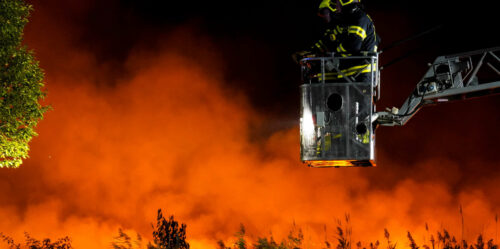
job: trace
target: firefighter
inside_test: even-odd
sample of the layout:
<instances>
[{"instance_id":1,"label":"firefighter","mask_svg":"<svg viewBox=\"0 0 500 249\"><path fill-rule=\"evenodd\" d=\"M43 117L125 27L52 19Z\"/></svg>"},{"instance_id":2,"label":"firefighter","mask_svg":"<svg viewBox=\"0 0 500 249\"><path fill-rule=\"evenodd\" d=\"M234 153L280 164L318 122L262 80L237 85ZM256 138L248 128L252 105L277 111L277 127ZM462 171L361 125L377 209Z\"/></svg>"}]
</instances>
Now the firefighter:
<instances>
[{"instance_id":1,"label":"firefighter","mask_svg":"<svg viewBox=\"0 0 500 249\"><path fill-rule=\"evenodd\" d=\"M378 46L380 39L376 34L373 22L363 9L358 0L322 0L319 7L318 15L326 22L328 26L322 38L311 47L310 51L304 51L296 53L293 58L297 61L301 58L309 54L324 55L333 52L341 56L346 57L354 55L363 55L372 52L377 52ZM345 81L344 77L355 77L355 81L370 81L371 72L376 69L377 66L366 60L351 60L343 60L340 66L341 73L333 72L325 74L325 78L330 81Z\"/></svg>"},{"instance_id":2,"label":"firefighter","mask_svg":"<svg viewBox=\"0 0 500 249\"><path fill-rule=\"evenodd\" d=\"M374 23L367 13L364 11L362 6L359 2L359 0L337 0L337 6L340 10L340 22L336 26L337 35L335 37L337 42L335 51L344 57L348 57L352 55L361 55L378 52L377 51L380 40L376 33ZM377 69L377 65L373 64L369 61L361 59L359 60L345 60L344 65L341 65L342 73L330 75L334 79L340 79L351 76L357 76L355 81L370 81L371 72Z\"/></svg>"},{"instance_id":3,"label":"firefighter","mask_svg":"<svg viewBox=\"0 0 500 249\"><path fill-rule=\"evenodd\" d=\"M319 6L318 11L318 15L325 23L326 29L322 37L307 50L297 52L292 55L293 60L297 63L303 58L309 56L322 56L327 54L333 52L336 47L336 40L333 35L336 33L335 29L336 25L340 23L339 20L339 12L335 2L335 0L322 0Z\"/></svg>"},{"instance_id":4,"label":"firefighter","mask_svg":"<svg viewBox=\"0 0 500 249\"><path fill-rule=\"evenodd\" d=\"M319 6L318 12L318 16L325 22L327 27L321 39L316 42L311 48L311 52L318 55L324 55L328 53L335 52L332 50L338 46L337 34L339 34L337 30L337 26L342 24L340 13L340 9L338 5L335 0L322 0Z\"/></svg>"}]
</instances>

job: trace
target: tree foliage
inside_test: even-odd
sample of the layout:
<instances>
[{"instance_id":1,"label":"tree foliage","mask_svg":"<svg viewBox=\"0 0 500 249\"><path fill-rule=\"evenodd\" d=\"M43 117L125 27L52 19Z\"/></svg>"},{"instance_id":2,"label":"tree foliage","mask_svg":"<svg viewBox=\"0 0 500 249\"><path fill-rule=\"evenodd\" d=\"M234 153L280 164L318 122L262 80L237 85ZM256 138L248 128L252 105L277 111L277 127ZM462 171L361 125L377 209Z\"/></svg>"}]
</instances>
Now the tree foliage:
<instances>
[{"instance_id":1,"label":"tree foliage","mask_svg":"<svg viewBox=\"0 0 500 249\"><path fill-rule=\"evenodd\" d=\"M168 220L164 218L160 208L157 215L157 222L156 226L157 227L153 226L153 243L148 245L148 249L190 249L189 243L186 242L186 225L184 224L179 225L178 221L175 221L173 216L170 216Z\"/></svg>"},{"instance_id":2,"label":"tree foliage","mask_svg":"<svg viewBox=\"0 0 500 249\"><path fill-rule=\"evenodd\" d=\"M3 240L7 244L9 249L19 249L23 248L36 249L71 249L73 248L71 244L71 239L68 237L61 238L55 241L52 241L48 238L41 240L36 239L32 237L27 233L25 233L25 242L24 247L21 243L16 243L12 238L1 233L0 234L0 240Z\"/></svg>"},{"instance_id":3,"label":"tree foliage","mask_svg":"<svg viewBox=\"0 0 500 249\"><path fill-rule=\"evenodd\" d=\"M43 90L44 84L44 75L42 70L32 51L22 44L24 26L28 23L29 15L33 8L22 0L0 0L0 168L5 167L19 167L24 159L28 157L29 146L28 145L33 136L37 135L34 129L48 107L40 105L40 102L46 94Z\"/></svg>"}]
</instances>

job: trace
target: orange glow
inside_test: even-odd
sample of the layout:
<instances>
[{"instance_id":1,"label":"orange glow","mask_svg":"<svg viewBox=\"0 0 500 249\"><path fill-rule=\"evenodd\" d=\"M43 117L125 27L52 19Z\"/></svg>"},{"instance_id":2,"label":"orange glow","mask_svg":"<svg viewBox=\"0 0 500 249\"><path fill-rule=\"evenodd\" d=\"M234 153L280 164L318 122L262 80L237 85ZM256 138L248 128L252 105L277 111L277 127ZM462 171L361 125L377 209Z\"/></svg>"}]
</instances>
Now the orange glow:
<instances>
[{"instance_id":1,"label":"orange glow","mask_svg":"<svg viewBox=\"0 0 500 249\"><path fill-rule=\"evenodd\" d=\"M218 240L231 240L242 223L253 240L271 234L278 241L287 236L294 223L304 231L306 248L324 248L323 240L336 241L335 230L336 220L350 214L354 240L370 241L383 240L385 227L391 234L391 240L398 243L398 248L405 248L407 231L411 231L418 243L428 239L425 224L434 231L444 227L454 234L461 234L459 206L463 207L467 240L482 232L489 238L496 233L494 218L500 204L500 172L473 176L479 181L464 181L464 172L484 165L499 168L498 162L479 159L458 162L454 160L453 142L469 138L470 145L489 143L493 150L498 148L488 122L500 116L476 106L479 114L466 120L452 111L442 109L434 120L440 120L443 113L455 115L457 123L481 120L486 128L458 134L450 132L455 125L435 127L436 121L426 125L416 117L408 127L397 129L382 129L377 131L377 168L323 169L307 168L300 160L299 127L275 129L262 136L255 127L281 127L282 123L298 124L298 116L290 120L256 110L247 98L238 81L226 80L227 69L214 38L203 33L200 28L188 26L169 32L158 41L158 46L137 45L121 65L125 74L102 61L98 55L88 51L79 43L81 35L79 28L58 19L61 13L74 14L74 4L87 5L93 12L93 1L54 1L50 9L44 5L53 1L35 1L35 11L26 31L28 46L34 50L47 76L48 102L53 108L39 124L38 133L31 144L30 157L19 169L0 169L0 231L21 241L26 231L36 238L71 236L74 248L109 248L120 227L134 237L136 232L149 241L158 208L187 225L187 237L193 248L216 248ZM450 157L424 156L428 147L434 150L450 150ZM75 15L92 17L81 6ZM416 150L412 143L429 140ZM426 135L437 130L445 130L440 136ZM298 106L285 105L286 110L298 110ZM471 154L484 153L470 146ZM398 92L387 96L401 96L401 89L395 88Z\"/></svg>"},{"instance_id":2,"label":"orange glow","mask_svg":"<svg viewBox=\"0 0 500 249\"><path fill-rule=\"evenodd\" d=\"M363 167L375 167L376 165L374 160L367 160L363 161L355 160L330 160L326 161L322 160L313 160L309 161L304 161L304 163L311 167Z\"/></svg>"}]
</instances>

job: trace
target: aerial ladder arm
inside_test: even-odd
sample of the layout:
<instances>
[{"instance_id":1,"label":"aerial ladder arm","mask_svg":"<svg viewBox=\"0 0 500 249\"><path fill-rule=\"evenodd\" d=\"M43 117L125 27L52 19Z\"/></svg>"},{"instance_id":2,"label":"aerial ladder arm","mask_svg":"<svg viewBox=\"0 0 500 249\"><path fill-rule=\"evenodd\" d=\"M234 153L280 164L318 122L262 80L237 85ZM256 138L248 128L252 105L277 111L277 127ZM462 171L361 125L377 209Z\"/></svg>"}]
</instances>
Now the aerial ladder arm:
<instances>
[{"instance_id":1,"label":"aerial ladder arm","mask_svg":"<svg viewBox=\"0 0 500 249\"><path fill-rule=\"evenodd\" d=\"M394 107L385 111L375 113L372 122L382 126L401 126L406 124L422 107L442 103L458 100L462 100L496 94L500 94L500 52L500 47L486 49L473 51L465 53L437 57L435 61L429 65L429 69L410 95L399 109Z\"/></svg>"}]
</instances>

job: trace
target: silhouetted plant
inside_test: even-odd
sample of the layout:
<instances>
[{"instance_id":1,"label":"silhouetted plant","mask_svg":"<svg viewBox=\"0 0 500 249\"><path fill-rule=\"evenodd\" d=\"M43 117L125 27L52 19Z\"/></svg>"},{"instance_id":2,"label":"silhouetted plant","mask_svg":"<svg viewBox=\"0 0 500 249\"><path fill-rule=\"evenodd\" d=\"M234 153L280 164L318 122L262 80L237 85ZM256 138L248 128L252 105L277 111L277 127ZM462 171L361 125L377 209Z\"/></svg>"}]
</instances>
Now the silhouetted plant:
<instances>
[{"instance_id":1,"label":"silhouetted plant","mask_svg":"<svg viewBox=\"0 0 500 249\"><path fill-rule=\"evenodd\" d=\"M235 243L235 248L240 249L246 249L246 242L244 237L246 232L245 228L243 224L240 225L240 230L236 233L237 241Z\"/></svg>"},{"instance_id":2,"label":"silhouetted plant","mask_svg":"<svg viewBox=\"0 0 500 249\"><path fill-rule=\"evenodd\" d=\"M386 238L387 242L387 249L395 249L397 243L392 243L392 241L390 239L390 234L386 228L384 230L384 237ZM432 248L434 249L434 247Z\"/></svg>"},{"instance_id":3,"label":"silhouetted plant","mask_svg":"<svg viewBox=\"0 0 500 249\"><path fill-rule=\"evenodd\" d=\"M9 249L20 249L21 247L21 245L20 244L16 244L12 238L3 234L4 233L0 233L0 238L7 244Z\"/></svg>"},{"instance_id":4,"label":"silhouetted plant","mask_svg":"<svg viewBox=\"0 0 500 249\"><path fill-rule=\"evenodd\" d=\"M482 235L479 235L477 239L477 241L475 245L475 248L478 249L484 249L484 243Z\"/></svg>"},{"instance_id":5,"label":"silhouetted plant","mask_svg":"<svg viewBox=\"0 0 500 249\"><path fill-rule=\"evenodd\" d=\"M168 220L164 218L161 209L158 210L156 227L153 225L153 242L148 245L148 249L189 249L189 243L186 242L186 225L184 224L179 225L178 221L175 221L173 216L170 216Z\"/></svg>"},{"instance_id":6,"label":"silhouetted plant","mask_svg":"<svg viewBox=\"0 0 500 249\"><path fill-rule=\"evenodd\" d=\"M138 234L136 235L137 237L135 241L132 241L132 238L128 235L121 229L119 229L118 233L119 233L117 237L115 237L113 242L112 243L112 247L115 249L130 249L139 248L137 249L143 248L142 237Z\"/></svg>"},{"instance_id":7,"label":"silhouetted plant","mask_svg":"<svg viewBox=\"0 0 500 249\"><path fill-rule=\"evenodd\" d=\"M345 223L346 221L344 228L341 226L343 226L341 220L337 220L338 225L337 226L337 240L338 242L337 249L351 249L351 243L352 229L350 226L350 218L349 214L345 214Z\"/></svg>"},{"instance_id":8,"label":"silhouetted plant","mask_svg":"<svg viewBox=\"0 0 500 249\"><path fill-rule=\"evenodd\" d=\"M33 238L28 235L30 234L25 233L26 239L26 244L28 248L33 249L70 249L72 248L71 243L71 241L69 237L65 237L57 240L55 242L51 242L51 240L47 238L41 241Z\"/></svg>"},{"instance_id":9,"label":"silhouetted plant","mask_svg":"<svg viewBox=\"0 0 500 249\"><path fill-rule=\"evenodd\" d=\"M219 249L231 249L230 247L226 247L225 244L222 240L220 240L217 242L218 248Z\"/></svg>"},{"instance_id":10,"label":"silhouetted plant","mask_svg":"<svg viewBox=\"0 0 500 249\"><path fill-rule=\"evenodd\" d=\"M186 224L179 224L172 215L167 219L163 217L161 209L158 210L157 223L153 227L153 242L148 243L147 249L189 249L189 245L186 241ZM425 238L420 248L409 231L407 237L409 241L409 248L414 249L494 249L498 249L498 245L491 239L486 242L482 235L478 236L474 243L469 244L464 240L460 242L446 230L436 232L435 236L430 234L430 246L426 244ZM293 227L287 237L279 243L275 241L272 235L268 237L261 237L254 241L253 240L252 249L299 249L303 248L304 236L301 229L297 227L294 222ZM29 234L25 234L26 239L25 244L18 244L10 237L0 233L0 240L6 243L9 249L19 249L23 248L36 249L72 249L71 242L68 236L53 242L49 239L39 240L32 238ZM111 244L114 249L140 249L144 248L141 236L137 234L137 239L134 240L119 228L118 235ZM350 218L347 214L345 226L339 220L336 233L337 235L337 244L335 248L340 249L351 249L351 238L352 230L349 225ZM224 241L221 240L217 242L217 249L246 249L250 247L246 239L246 228L241 224L239 231L235 234L236 240L232 247L227 247ZM355 245L357 249L379 249L380 243L377 239L376 243L370 242L367 247L363 247L359 240ZM387 249L396 249L396 243L392 242L388 230L384 228L384 236L387 241ZM326 249L333 248L326 238L326 227L325 230L325 241ZM318 248L316 247L306 247L309 248ZM427 233L428 228L426 224Z\"/></svg>"},{"instance_id":11,"label":"silhouetted plant","mask_svg":"<svg viewBox=\"0 0 500 249\"><path fill-rule=\"evenodd\" d=\"M487 248L490 249L498 249L498 246L494 244L493 239L490 239L487 244Z\"/></svg>"},{"instance_id":12,"label":"silhouetted plant","mask_svg":"<svg viewBox=\"0 0 500 249\"><path fill-rule=\"evenodd\" d=\"M411 234L412 233L408 232L407 236L410 242L410 248L413 249L417 249L419 248L411 235Z\"/></svg>"},{"instance_id":13,"label":"silhouetted plant","mask_svg":"<svg viewBox=\"0 0 500 249\"><path fill-rule=\"evenodd\" d=\"M374 243L370 243L370 249L378 249L378 247L380 244L378 240Z\"/></svg>"},{"instance_id":14,"label":"silhouetted plant","mask_svg":"<svg viewBox=\"0 0 500 249\"><path fill-rule=\"evenodd\" d=\"M325 249L330 249L331 247L331 245L329 241L327 240L325 240Z\"/></svg>"},{"instance_id":15,"label":"silhouetted plant","mask_svg":"<svg viewBox=\"0 0 500 249\"><path fill-rule=\"evenodd\" d=\"M281 244L277 244L272 237L268 240L267 238L259 238L257 242L254 246L254 249L283 249L288 248L284 246L286 245Z\"/></svg>"},{"instance_id":16,"label":"silhouetted plant","mask_svg":"<svg viewBox=\"0 0 500 249\"><path fill-rule=\"evenodd\" d=\"M287 238L286 244L287 248L298 249L300 249L302 245L303 239L304 241L304 236L302 230L296 226L295 221L292 228Z\"/></svg>"},{"instance_id":17,"label":"silhouetted plant","mask_svg":"<svg viewBox=\"0 0 500 249\"><path fill-rule=\"evenodd\" d=\"M31 249L72 249L71 242L70 238L68 237L61 238L53 242L47 238L43 240L38 240L32 237L27 233L25 233L25 247ZM7 243L9 249L19 249L23 248L21 244L17 243L10 237L0 233L0 237L3 241Z\"/></svg>"}]
</instances>

